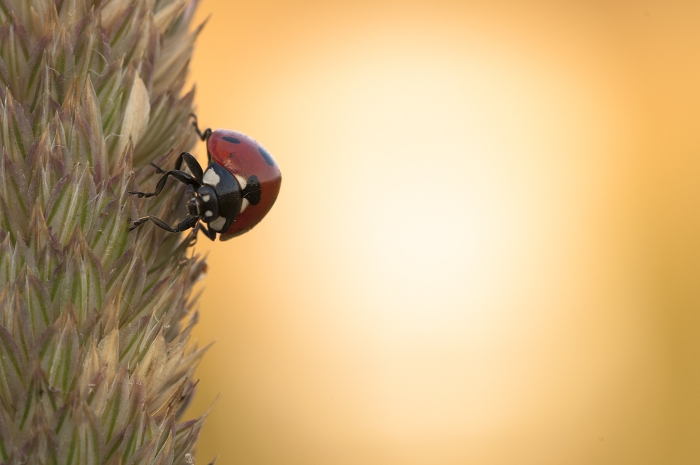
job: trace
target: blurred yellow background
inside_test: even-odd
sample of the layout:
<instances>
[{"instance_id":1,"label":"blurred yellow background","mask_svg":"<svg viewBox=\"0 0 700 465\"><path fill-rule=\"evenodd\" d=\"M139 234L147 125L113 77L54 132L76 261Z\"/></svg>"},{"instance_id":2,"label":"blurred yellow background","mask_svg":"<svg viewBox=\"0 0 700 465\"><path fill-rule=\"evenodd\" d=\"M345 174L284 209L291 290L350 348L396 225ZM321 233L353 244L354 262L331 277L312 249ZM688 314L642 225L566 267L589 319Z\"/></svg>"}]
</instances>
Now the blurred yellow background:
<instances>
[{"instance_id":1,"label":"blurred yellow background","mask_svg":"<svg viewBox=\"0 0 700 465\"><path fill-rule=\"evenodd\" d=\"M235 129L255 137L275 156L283 172L282 191L270 215L253 231L230 242L210 244L201 236L196 250L210 255L196 338L203 344L217 341L200 366L198 394L188 414L201 414L219 397L198 444L197 464L220 455L218 464L421 464L688 464L700 462L700 3L687 1L590 1L306 0L202 0L197 17L211 17L199 39L192 65L200 122L206 127Z\"/></svg>"}]
</instances>

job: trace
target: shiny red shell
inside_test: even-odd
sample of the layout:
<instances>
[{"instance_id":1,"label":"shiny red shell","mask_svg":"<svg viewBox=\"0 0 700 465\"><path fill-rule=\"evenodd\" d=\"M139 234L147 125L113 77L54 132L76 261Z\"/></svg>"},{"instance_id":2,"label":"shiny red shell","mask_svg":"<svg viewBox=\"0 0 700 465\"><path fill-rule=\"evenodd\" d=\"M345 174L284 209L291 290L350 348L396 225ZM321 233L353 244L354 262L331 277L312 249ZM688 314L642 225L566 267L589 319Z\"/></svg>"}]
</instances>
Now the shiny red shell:
<instances>
[{"instance_id":1,"label":"shiny red shell","mask_svg":"<svg viewBox=\"0 0 700 465\"><path fill-rule=\"evenodd\" d=\"M207 141L207 149L211 160L219 164L235 176L247 179L254 174L259 180L261 193L260 200L256 205L250 204L238 215L227 231L221 233L220 240L224 241L249 231L263 219L272 207L276 200L281 186L281 173L277 164L270 154L258 143L253 139L239 132L228 130L217 130L212 132Z\"/></svg>"}]
</instances>

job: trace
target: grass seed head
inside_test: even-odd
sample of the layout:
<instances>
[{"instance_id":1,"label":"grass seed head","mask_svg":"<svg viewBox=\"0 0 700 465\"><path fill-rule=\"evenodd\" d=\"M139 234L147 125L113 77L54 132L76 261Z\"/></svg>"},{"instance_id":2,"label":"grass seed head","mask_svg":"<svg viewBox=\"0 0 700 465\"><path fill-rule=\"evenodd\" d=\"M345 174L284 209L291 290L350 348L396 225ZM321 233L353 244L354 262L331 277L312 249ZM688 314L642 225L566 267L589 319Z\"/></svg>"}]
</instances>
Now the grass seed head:
<instances>
[{"instance_id":1,"label":"grass seed head","mask_svg":"<svg viewBox=\"0 0 700 465\"><path fill-rule=\"evenodd\" d=\"M191 291L203 268L202 260L188 252L184 239L152 227L128 234L130 219L150 214L174 223L184 212L184 187L172 182L161 196L146 203L129 198L128 191L152 185L154 172L147 163L172 164L179 153L190 149L196 140L188 119L194 95L184 89L194 42L199 30L190 27L197 0L0 0L0 309L0 463L155 463L172 464L189 463L203 419L182 422L178 419L194 387L193 373L205 350L187 344L196 316Z\"/></svg>"}]
</instances>

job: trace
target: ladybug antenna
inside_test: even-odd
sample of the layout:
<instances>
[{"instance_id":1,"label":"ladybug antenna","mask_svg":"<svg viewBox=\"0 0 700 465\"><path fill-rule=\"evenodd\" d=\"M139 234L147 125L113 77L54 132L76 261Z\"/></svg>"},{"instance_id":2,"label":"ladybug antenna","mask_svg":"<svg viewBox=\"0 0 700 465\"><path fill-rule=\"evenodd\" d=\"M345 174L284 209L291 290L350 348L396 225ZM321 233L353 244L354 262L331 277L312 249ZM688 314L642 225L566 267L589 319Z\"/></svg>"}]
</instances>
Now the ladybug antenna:
<instances>
[{"instance_id":1,"label":"ladybug antenna","mask_svg":"<svg viewBox=\"0 0 700 465\"><path fill-rule=\"evenodd\" d=\"M197 118L196 114L192 113L190 113L190 115L193 119L193 123L192 123L194 127L196 132L202 141L206 141L213 131L209 128L206 129L202 132L199 127Z\"/></svg>"}]
</instances>

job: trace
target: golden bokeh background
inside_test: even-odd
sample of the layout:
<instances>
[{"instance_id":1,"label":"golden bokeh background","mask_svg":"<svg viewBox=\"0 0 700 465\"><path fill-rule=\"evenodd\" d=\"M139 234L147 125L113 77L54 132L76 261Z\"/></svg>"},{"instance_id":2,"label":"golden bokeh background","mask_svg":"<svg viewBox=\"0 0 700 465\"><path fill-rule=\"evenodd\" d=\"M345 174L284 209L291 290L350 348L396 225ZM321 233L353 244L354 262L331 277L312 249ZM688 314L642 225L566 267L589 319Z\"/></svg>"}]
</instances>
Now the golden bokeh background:
<instances>
[{"instance_id":1,"label":"golden bokeh background","mask_svg":"<svg viewBox=\"0 0 700 465\"><path fill-rule=\"evenodd\" d=\"M217 341L200 365L198 393L188 415L201 414L218 398L200 439L196 462L240 465L446 464L688 464L700 462L700 2L642 1L256 0L202 0L198 18L211 16L199 39L192 65L200 122L206 126L235 129L255 137L275 156L284 174L281 194L269 217L250 233L229 242L209 244L202 236L196 250L210 255L196 336L201 344Z\"/></svg>"}]
</instances>

